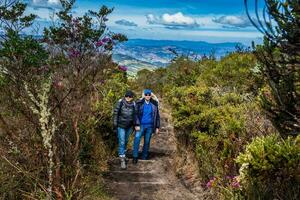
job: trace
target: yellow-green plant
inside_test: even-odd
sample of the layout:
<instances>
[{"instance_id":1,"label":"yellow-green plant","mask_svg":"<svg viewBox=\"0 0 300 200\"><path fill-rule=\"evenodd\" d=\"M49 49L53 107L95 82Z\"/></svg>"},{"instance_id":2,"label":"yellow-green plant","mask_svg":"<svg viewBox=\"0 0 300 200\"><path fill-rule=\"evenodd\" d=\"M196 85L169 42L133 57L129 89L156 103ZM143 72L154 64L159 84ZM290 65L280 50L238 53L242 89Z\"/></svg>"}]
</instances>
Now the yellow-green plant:
<instances>
[{"instance_id":1,"label":"yellow-green plant","mask_svg":"<svg viewBox=\"0 0 300 200\"><path fill-rule=\"evenodd\" d=\"M239 172L239 179L244 189L244 195L249 199L272 199L276 198L283 199L298 199L300 186L299 187L300 179L299 175L300 167L300 147L299 138L293 138L281 139L276 133L268 136L255 138L251 143L246 146L245 152L242 153L237 157L236 162L241 166Z\"/></svg>"}]
</instances>

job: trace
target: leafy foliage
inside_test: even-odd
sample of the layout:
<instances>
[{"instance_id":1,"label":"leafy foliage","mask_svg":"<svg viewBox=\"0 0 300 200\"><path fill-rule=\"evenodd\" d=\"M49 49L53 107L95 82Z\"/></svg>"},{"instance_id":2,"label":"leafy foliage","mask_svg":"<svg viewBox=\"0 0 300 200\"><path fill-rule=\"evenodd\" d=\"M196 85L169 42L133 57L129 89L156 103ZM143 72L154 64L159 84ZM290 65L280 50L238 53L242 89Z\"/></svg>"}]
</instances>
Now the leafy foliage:
<instances>
[{"instance_id":1,"label":"leafy foliage","mask_svg":"<svg viewBox=\"0 0 300 200\"><path fill-rule=\"evenodd\" d=\"M161 69L153 71L142 70L138 73L136 81L140 85L149 87L156 91L162 92L163 96L167 101L172 109L172 116L177 140L179 145L192 150L198 162L199 176L204 183L211 183L210 188L217 188L221 197L236 196L242 198L243 194L240 192L238 179L234 178L227 178L238 176L239 166L235 161L235 159L253 137L265 135L275 131L273 127L260 110L258 104L256 96L258 95L263 83L259 73L257 73L257 63L254 55L250 52L235 52L227 55L220 60L204 58L198 61L193 61L183 57L179 57L173 60L173 63L165 69Z\"/></svg>"},{"instance_id":2,"label":"leafy foliage","mask_svg":"<svg viewBox=\"0 0 300 200\"><path fill-rule=\"evenodd\" d=\"M300 151L299 138L289 138L284 140L273 134L265 137L255 138L246 148L245 152L240 154L235 161L241 165L239 178L244 188L244 192L247 199L272 199L276 198L285 199L297 199L299 196L299 187L300 179L299 175L300 157Z\"/></svg>"},{"instance_id":3,"label":"leafy foliage","mask_svg":"<svg viewBox=\"0 0 300 200\"><path fill-rule=\"evenodd\" d=\"M300 77L299 79L300 69L299 65L300 61L300 52L299 47L300 39L300 6L298 0L286 0L282 1L276 0L268 0L266 3L266 11L265 15L268 15L270 20L261 20L260 18L256 19L257 23L249 16L255 26L265 35L264 42L262 45L257 45L255 49L255 54L260 64L259 67L261 72L264 76L268 87L261 93L261 104L264 109L273 123L283 136L294 134L294 135L300 133L300 93Z\"/></svg>"},{"instance_id":4,"label":"leafy foliage","mask_svg":"<svg viewBox=\"0 0 300 200\"><path fill-rule=\"evenodd\" d=\"M15 0L8 0L4 1L1 1L0 8L0 25L1 29L3 29L7 32L13 31L17 33L17 34L24 29L31 26L33 22L33 21L36 17L37 16L33 14L25 15L24 14L26 8L26 4L22 3L21 1Z\"/></svg>"},{"instance_id":5,"label":"leafy foliage","mask_svg":"<svg viewBox=\"0 0 300 200\"><path fill-rule=\"evenodd\" d=\"M28 27L33 23L34 15L24 16L26 5L19 1L4 1L0 8L1 16L1 28L6 32L0 45L0 97L0 130L1 168L0 181L4 183L0 187L2 197L6 199L38 198L73 199L81 199L94 193L89 184L99 183L99 181L92 178L106 168L106 162L113 150L115 136L111 128L110 119L113 105L117 98L126 88L127 76L125 71L120 69L111 59L111 51L114 45L127 39L125 35L108 32L105 23L112 10L104 6L97 12L91 11L83 16L74 18L70 12L75 1L68 1L62 0L62 9L57 15L59 19L52 27L45 29L43 39L39 40L31 36L20 34L24 28Z\"/></svg>"}]
</instances>

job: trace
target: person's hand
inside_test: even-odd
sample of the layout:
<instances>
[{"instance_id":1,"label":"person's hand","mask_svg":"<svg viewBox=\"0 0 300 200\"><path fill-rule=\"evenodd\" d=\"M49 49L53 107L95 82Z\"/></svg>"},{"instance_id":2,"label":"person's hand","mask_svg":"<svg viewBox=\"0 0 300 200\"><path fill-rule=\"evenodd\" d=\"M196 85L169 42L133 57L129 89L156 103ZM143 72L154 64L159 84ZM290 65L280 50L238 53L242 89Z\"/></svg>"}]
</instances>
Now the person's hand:
<instances>
[{"instance_id":1,"label":"person's hand","mask_svg":"<svg viewBox=\"0 0 300 200\"><path fill-rule=\"evenodd\" d=\"M155 133L155 134L159 134L159 128L156 128Z\"/></svg>"},{"instance_id":2,"label":"person's hand","mask_svg":"<svg viewBox=\"0 0 300 200\"><path fill-rule=\"evenodd\" d=\"M140 126L135 126L135 130L138 131L140 131Z\"/></svg>"}]
</instances>

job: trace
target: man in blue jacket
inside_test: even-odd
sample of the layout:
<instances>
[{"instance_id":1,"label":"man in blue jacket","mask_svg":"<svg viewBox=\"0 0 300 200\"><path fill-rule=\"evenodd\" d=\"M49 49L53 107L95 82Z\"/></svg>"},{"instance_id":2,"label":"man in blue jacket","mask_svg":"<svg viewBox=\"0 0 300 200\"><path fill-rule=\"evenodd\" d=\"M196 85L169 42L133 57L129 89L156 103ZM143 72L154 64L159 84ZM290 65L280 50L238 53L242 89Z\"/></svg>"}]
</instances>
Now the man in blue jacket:
<instances>
[{"instance_id":1,"label":"man in blue jacket","mask_svg":"<svg viewBox=\"0 0 300 200\"><path fill-rule=\"evenodd\" d=\"M146 160L148 157L152 133L159 133L160 121L160 116L158 106L158 102L152 98L153 95L151 90L149 89L145 89L144 92L144 98L141 99L136 102L136 117L135 128L136 132L134 140L133 159L133 164L137 164L138 160L138 154L141 137L144 136L144 144L142 154L142 159Z\"/></svg>"}]
</instances>

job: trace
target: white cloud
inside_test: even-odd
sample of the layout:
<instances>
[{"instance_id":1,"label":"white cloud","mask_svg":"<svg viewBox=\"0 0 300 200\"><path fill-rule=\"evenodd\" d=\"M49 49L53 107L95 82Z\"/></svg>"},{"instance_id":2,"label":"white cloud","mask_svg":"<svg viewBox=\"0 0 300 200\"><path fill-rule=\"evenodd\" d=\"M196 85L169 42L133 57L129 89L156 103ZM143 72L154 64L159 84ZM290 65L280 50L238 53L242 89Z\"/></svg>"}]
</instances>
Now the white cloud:
<instances>
[{"instance_id":1,"label":"white cloud","mask_svg":"<svg viewBox=\"0 0 300 200\"><path fill-rule=\"evenodd\" d=\"M158 18L152 14L149 14L145 17L147 17L147 21L151 24L154 24L158 22L159 20L159 18Z\"/></svg>"},{"instance_id":2,"label":"white cloud","mask_svg":"<svg viewBox=\"0 0 300 200\"><path fill-rule=\"evenodd\" d=\"M137 24L131 21L123 19L115 21L116 24L125 26L129 26L134 27L139 26Z\"/></svg>"},{"instance_id":3,"label":"white cloud","mask_svg":"<svg viewBox=\"0 0 300 200\"><path fill-rule=\"evenodd\" d=\"M57 4L55 5L60 4L60 0L48 0L48 2L47 0L48 4Z\"/></svg>"},{"instance_id":4,"label":"white cloud","mask_svg":"<svg viewBox=\"0 0 300 200\"><path fill-rule=\"evenodd\" d=\"M54 5L60 4L60 0L32 0L32 3L35 4L56 4Z\"/></svg>"},{"instance_id":5,"label":"white cloud","mask_svg":"<svg viewBox=\"0 0 300 200\"><path fill-rule=\"evenodd\" d=\"M41 9L45 8L51 10L55 9L56 8L60 8L61 5L60 0L29 0L28 3L29 6L34 8L37 9Z\"/></svg>"},{"instance_id":6,"label":"white cloud","mask_svg":"<svg viewBox=\"0 0 300 200\"><path fill-rule=\"evenodd\" d=\"M169 24L183 24L192 25L196 23L195 20L190 17L187 17L185 16L180 12L173 15L167 14L165 14L163 15L162 18L163 21Z\"/></svg>"},{"instance_id":7,"label":"white cloud","mask_svg":"<svg viewBox=\"0 0 300 200\"><path fill-rule=\"evenodd\" d=\"M182 27L181 28L187 27L186 28L196 27L200 25L196 22L196 20L191 17L187 16L180 12L174 14L170 14L166 13L160 16L156 16L152 14L148 14L146 17L149 24L158 24L163 25L170 28L174 28L178 27L178 28Z\"/></svg>"},{"instance_id":8,"label":"white cloud","mask_svg":"<svg viewBox=\"0 0 300 200\"><path fill-rule=\"evenodd\" d=\"M221 17L213 19L214 22L217 23L222 24L228 26L238 27L242 28L252 26L251 22L249 20L246 16L221 16Z\"/></svg>"}]
</instances>

